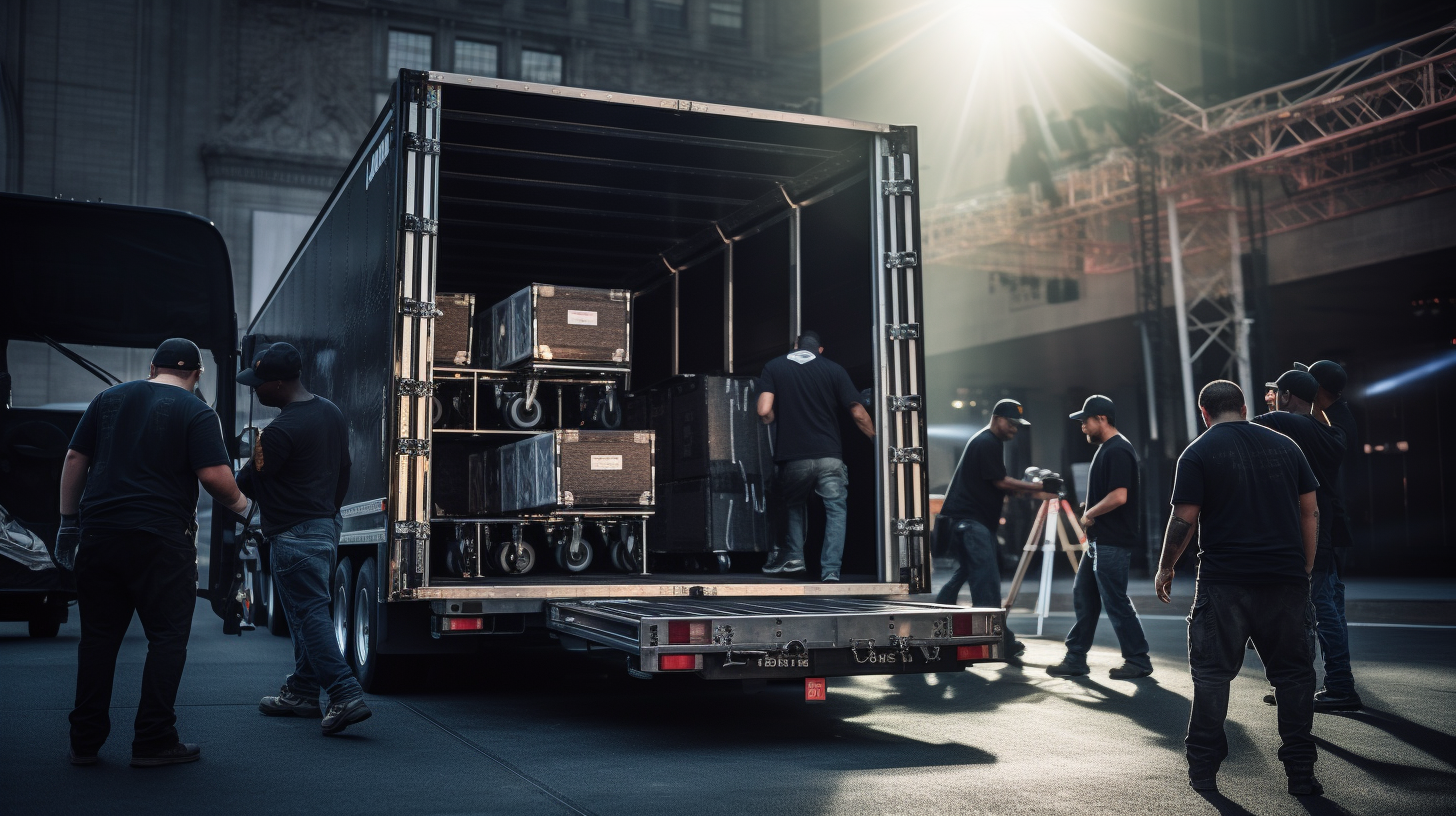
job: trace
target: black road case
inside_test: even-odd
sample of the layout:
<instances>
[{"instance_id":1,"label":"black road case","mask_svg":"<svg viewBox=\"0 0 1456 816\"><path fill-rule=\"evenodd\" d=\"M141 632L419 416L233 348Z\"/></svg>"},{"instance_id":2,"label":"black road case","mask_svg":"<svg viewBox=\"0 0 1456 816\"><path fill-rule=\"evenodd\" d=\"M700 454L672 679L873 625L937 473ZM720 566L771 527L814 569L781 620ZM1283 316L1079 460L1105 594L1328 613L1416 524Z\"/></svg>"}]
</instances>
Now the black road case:
<instances>
[{"instance_id":1,"label":"black road case","mask_svg":"<svg viewBox=\"0 0 1456 816\"><path fill-rule=\"evenodd\" d=\"M695 376L682 378L668 386L671 396L672 437L667 456L660 457L671 461L671 481L703 478L722 468L755 476L773 472L773 466L767 426L762 423L757 413L757 382L750 377Z\"/></svg>"},{"instance_id":2,"label":"black road case","mask_svg":"<svg viewBox=\"0 0 1456 816\"><path fill-rule=\"evenodd\" d=\"M630 364L629 324L631 295L626 290L603 289L533 284L492 307L490 315L490 356L494 368L505 369L538 366L590 364L625 370Z\"/></svg>"},{"instance_id":3,"label":"black road case","mask_svg":"<svg viewBox=\"0 0 1456 816\"><path fill-rule=\"evenodd\" d=\"M651 510L655 503L653 467L654 434L649 431L593 431L569 429L539 434L491 451L485 478L485 504L490 512L511 513L539 513L591 509Z\"/></svg>"},{"instance_id":4,"label":"black road case","mask_svg":"<svg viewBox=\"0 0 1456 816\"><path fill-rule=\"evenodd\" d=\"M662 553L700 553L767 552L770 548L770 528L767 496L768 476L736 474L724 468L713 477L683 480L659 487L657 512L649 522L648 546L651 551Z\"/></svg>"}]
</instances>

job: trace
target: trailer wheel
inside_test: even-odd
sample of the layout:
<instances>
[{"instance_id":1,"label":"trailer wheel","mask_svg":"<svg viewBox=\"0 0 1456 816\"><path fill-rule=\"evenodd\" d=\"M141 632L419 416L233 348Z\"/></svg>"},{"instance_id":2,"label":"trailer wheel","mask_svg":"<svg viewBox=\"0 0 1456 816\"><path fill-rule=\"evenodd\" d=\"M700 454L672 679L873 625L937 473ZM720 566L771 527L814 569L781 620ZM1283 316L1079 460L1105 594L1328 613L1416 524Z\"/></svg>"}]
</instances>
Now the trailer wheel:
<instances>
[{"instance_id":1,"label":"trailer wheel","mask_svg":"<svg viewBox=\"0 0 1456 816\"><path fill-rule=\"evenodd\" d=\"M374 637L378 629L378 617L381 612L380 605L377 601L377 575L376 558L370 557L363 562L354 581L351 615L351 647L346 654L347 660L353 667L358 680L365 691L371 693L379 693L386 690L398 667L398 656L379 655L374 648Z\"/></svg>"},{"instance_id":2,"label":"trailer wheel","mask_svg":"<svg viewBox=\"0 0 1456 816\"><path fill-rule=\"evenodd\" d=\"M500 543L492 554L493 566L503 575L523 575L529 573L536 565L536 555L535 548L528 542L521 542L519 558L515 555L515 548L512 542L506 541Z\"/></svg>"},{"instance_id":3,"label":"trailer wheel","mask_svg":"<svg viewBox=\"0 0 1456 816\"><path fill-rule=\"evenodd\" d=\"M340 650L340 654L346 657L349 653L351 629L350 625L353 581L352 563L348 557L341 557L338 561L332 581L332 614L335 638Z\"/></svg>"},{"instance_id":4,"label":"trailer wheel","mask_svg":"<svg viewBox=\"0 0 1456 816\"><path fill-rule=\"evenodd\" d=\"M509 426L521 430L530 430L541 426L545 418L545 413L539 401L533 400L528 405L524 395L516 395L507 402L503 411L505 421Z\"/></svg>"}]
</instances>

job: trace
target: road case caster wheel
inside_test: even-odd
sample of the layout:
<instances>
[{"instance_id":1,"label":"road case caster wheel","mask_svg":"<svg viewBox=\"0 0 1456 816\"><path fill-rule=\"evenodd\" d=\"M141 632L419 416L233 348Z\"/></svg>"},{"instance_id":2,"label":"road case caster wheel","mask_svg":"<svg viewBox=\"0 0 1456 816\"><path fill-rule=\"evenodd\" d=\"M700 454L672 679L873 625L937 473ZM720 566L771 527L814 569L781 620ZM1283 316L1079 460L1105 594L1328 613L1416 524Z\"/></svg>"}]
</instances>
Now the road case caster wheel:
<instances>
[{"instance_id":1,"label":"road case caster wheel","mask_svg":"<svg viewBox=\"0 0 1456 816\"><path fill-rule=\"evenodd\" d=\"M709 564L711 570L719 574L724 574L730 572L732 567L731 556L728 552L715 553L715 560Z\"/></svg>"},{"instance_id":2,"label":"road case caster wheel","mask_svg":"<svg viewBox=\"0 0 1456 816\"><path fill-rule=\"evenodd\" d=\"M531 430L539 427L544 423L545 413L539 401L533 400L528 404L524 395L516 395L507 401L503 410L503 417L507 425L513 428L521 430Z\"/></svg>"},{"instance_id":3,"label":"road case caster wheel","mask_svg":"<svg viewBox=\"0 0 1456 816\"><path fill-rule=\"evenodd\" d=\"M620 403L611 398L603 398L598 404L595 415L597 424L604 430L615 430L621 427L622 419L622 409Z\"/></svg>"},{"instance_id":4,"label":"road case caster wheel","mask_svg":"<svg viewBox=\"0 0 1456 816\"><path fill-rule=\"evenodd\" d=\"M593 552L589 544L584 541L579 542L573 554L571 543L568 541L559 543L554 548L554 558L558 566L565 571L572 573L578 573L586 570L591 564L593 560Z\"/></svg>"},{"instance_id":5,"label":"road case caster wheel","mask_svg":"<svg viewBox=\"0 0 1456 816\"><path fill-rule=\"evenodd\" d=\"M493 555L494 565L497 570L506 575L523 575L529 573L536 566L536 556L535 549L531 544L524 542L519 543L519 555L517 555L516 545L510 542L503 542Z\"/></svg>"}]
</instances>

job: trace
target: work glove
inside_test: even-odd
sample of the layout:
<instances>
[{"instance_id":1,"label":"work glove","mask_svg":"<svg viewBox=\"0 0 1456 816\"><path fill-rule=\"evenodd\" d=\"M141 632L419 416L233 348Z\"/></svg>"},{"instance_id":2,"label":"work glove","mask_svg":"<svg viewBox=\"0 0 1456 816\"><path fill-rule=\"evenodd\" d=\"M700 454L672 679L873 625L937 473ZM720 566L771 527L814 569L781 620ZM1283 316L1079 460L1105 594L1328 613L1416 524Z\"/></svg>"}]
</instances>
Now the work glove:
<instances>
[{"instance_id":1,"label":"work glove","mask_svg":"<svg viewBox=\"0 0 1456 816\"><path fill-rule=\"evenodd\" d=\"M53 559L58 566L68 571L74 571L76 557L80 541L81 532L78 515L62 515L61 522L56 538Z\"/></svg>"}]
</instances>

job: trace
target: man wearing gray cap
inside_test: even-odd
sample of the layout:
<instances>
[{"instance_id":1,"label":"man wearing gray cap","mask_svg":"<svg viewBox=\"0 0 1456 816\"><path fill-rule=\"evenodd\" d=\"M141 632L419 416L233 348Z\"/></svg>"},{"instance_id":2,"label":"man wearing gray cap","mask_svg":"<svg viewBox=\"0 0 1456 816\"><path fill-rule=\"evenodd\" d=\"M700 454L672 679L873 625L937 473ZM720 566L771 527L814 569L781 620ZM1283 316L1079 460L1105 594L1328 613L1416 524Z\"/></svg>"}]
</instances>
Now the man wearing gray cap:
<instances>
[{"instance_id":1,"label":"man wearing gray cap","mask_svg":"<svg viewBox=\"0 0 1456 816\"><path fill-rule=\"evenodd\" d=\"M1074 578L1073 599L1076 621L1066 637L1066 657L1058 664L1047 668L1047 673L1054 676L1080 676L1088 673L1087 659L1101 612L1106 609L1123 654L1124 664L1108 672L1113 679L1134 679L1152 674L1148 643L1135 610L1126 593L1132 549L1138 546L1136 499L1138 460L1133 446L1115 427L1115 407L1111 399L1100 394L1087 398L1082 409L1069 415L1070 420L1078 421L1087 440L1099 445L1089 468L1086 508L1081 521L1087 532L1090 547Z\"/></svg>"},{"instance_id":2,"label":"man wearing gray cap","mask_svg":"<svg viewBox=\"0 0 1456 816\"><path fill-rule=\"evenodd\" d=\"M955 604L962 587L969 584L973 606L995 608L1002 605L996 532L999 528L1003 502L1006 495L1031 494L1043 499L1055 497L1042 492L1042 484L1009 478L1004 463L1003 444L1016 436L1021 427L1031 425L1023 416L1023 406L1015 400L1002 399L992 408L989 424L969 440L958 463L937 521L937 528L948 524L950 549L959 562L956 570L937 595L937 604ZM1004 633L1004 658L1018 657L1024 651L1024 645L1015 639L1008 625Z\"/></svg>"},{"instance_id":3,"label":"man wearing gray cap","mask_svg":"<svg viewBox=\"0 0 1456 816\"><path fill-rule=\"evenodd\" d=\"M75 570L81 624L75 704L70 716L71 764L93 765L110 731L109 713L117 655L134 613L149 640L135 725L131 764L141 768L197 761L199 746L179 742L174 705L186 659L197 586L195 535L199 482L223 507L244 516L249 501L236 489L217 414L193 393L203 371L199 347L186 338L164 340L153 357L148 379L115 385L94 398L77 425L63 468L60 490L61 525L55 555L61 565Z\"/></svg>"}]
</instances>

